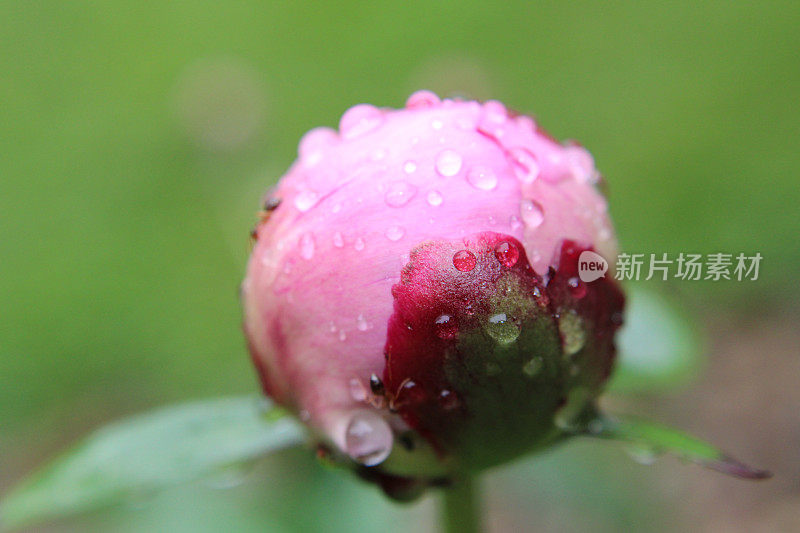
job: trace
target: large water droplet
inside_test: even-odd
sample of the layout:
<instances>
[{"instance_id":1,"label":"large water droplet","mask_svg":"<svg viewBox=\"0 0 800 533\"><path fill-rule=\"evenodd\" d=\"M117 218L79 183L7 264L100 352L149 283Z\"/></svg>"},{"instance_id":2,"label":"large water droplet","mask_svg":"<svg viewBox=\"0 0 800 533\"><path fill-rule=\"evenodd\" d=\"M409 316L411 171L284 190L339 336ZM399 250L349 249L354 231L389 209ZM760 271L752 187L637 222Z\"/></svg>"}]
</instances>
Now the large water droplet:
<instances>
[{"instance_id":1,"label":"large water droplet","mask_svg":"<svg viewBox=\"0 0 800 533\"><path fill-rule=\"evenodd\" d=\"M340 132L343 138L348 139L352 139L362 135L374 129L380 125L383 120L383 113L377 108L368 104L359 104L347 110L341 118L339 125Z\"/></svg>"},{"instance_id":2,"label":"large water droplet","mask_svg":"<svg viewBox=\"0 0 800 533\"><path fill-rule=\"evenodd\" d=\"M544 217L543 209L539 203L529 199L522 199L520 206L520 211L522 219L527 226L532 229L538 227L543 223Z\"/></svg>"},{"instance_id":3,"label":"large water droplet","mask_svg":"<svg viewBox=\"0 0 800 533\"><path fill-rule=\"evenodd\" d=\"M517 340L520 334L520 329L513 321L508 318L506 313L497 313L489 317L485 328L487 333L498 342L502 344L510 344Z\"/></svg>"},{"instance_id":4,"label":"large water droplet","mask_svg":"<svg viewBox=\"0 0 800 533\"><path fill-rule=\"evenodd\" d=\"M565 356L572 356L581 350L585 344L587 335L583 320L574 310L562 314L558 323L559 329L563 342L563 348Z\"/></svg>"},{"instance_id":5,"label":"large water droplet","mask_svg":"<svg viewBox=\"0 0 800 533\"><path fill-rule=\"evenodd\" d=\"M303 259L308 260L312 259L314 255L315 249L315 242L312 233L306 233L301 236L300 242L300 254Z\"/></svg>"},{"instance_id":6,"label":"large water droplet","mask_svg":"<svg viewBox=\"0 0 800 533\"><path fill-rule=\"evenodd\" d=\"M474 269L477 261L475 255L468 250L462 250L455 253L453 257L453 264L457 270L464 272L470 271Z\"/></svg>"},{"instance_id":7,"label":"large water droplet","mask_svg":"<svg viewBox=\"0 0 800 533\"><path fill-rule=\"evenodd\" d=\"M435 207L440 206L443 202L443 196L439 191L433 190L427 194L427 200L428 204Z\"/></svg>"},{"instance_id":8,"label":"large water droplet","mask_svg":"<svg viewBox=\"0 0 800 533\"><path fill-rule=\"evenodd\" d=\"M356 251L360 251L364 250L365 246L365 244L364 240L360 237L358 237L355 241L353 246Z\"/></svg>"},{"instance_id":9,"label":"large water droplet","mask_svg":"<svg viewBox=\"0 0 800 533\"><path fill-rule=\"evenodd\" d=\"M514 173L519 180L524 183L532 183L539 175L540 171L540 167L536 158L528 149L522 147L518 147L512 149L509 153L512 159Z\"/></svg>"},{"instance_id":10,"label":"large water droplet","mask_svg":"<svg viewBox=\"0 0 800 533\"><path fill-rule=\"evenodd\" d=\"M440 98L433 92L426 90L419 90L411 95L406 102L406 109L414 109L432 107L440 103Z\"/></svg>"},{"instance_id":11,"label":"large water droplet","mask_svg":"<svg viewBox=\"0 0 800 533\"><path fill-rule=\"evenodd\" d=\"M519 250L514 243L504 241L498 244L495 249L495 255L500 263L507 267L513 267L518 261L520 254Z\"/></svg>"},{"instance_id":12,"label":"large water droplet","mask_svg":"<svg viewBox=\"0 0 800 533\"><path fill-rule=\"evenodd\" d=\"M297 209L302 212L305 212L312 208L318 201L318 196L314 191L304 190L297 194L294 199L294 204Z\"/></svg>"},{"instance_id":13,"label":"large water droplet","mask_svg":"<svg viewBox=\"0 0 800 533\"><path fill-rule=\"evenodd\" d=\"M345 445L347 454L358 462L366 466L374 466L385 460L391 450L393 442L393 435L388 423L375 411L363 409L355 412L347 426L345 434Z\"/></svg>"},{"instance_id":14,"label":"large water droplet","mask_svg":"<svg viewBox=\"0 0 800 533\"><path fill-rule=\"evenodd\" d=\"M344 245L344 241L343 237L341 233L337 231L334 235L333 238L333 245L338 248L342 248Z\"/></svg>"},{"instance_id":15,"label":"large water droplet","mask_svg":"<svg viewBox=\"0 0 800 533\"><path fill-rule=\"evenodd\" d=\"M437 336L442 339L447 340L453 339L457 335L458 327L455 318L447 314L443 314L434 319Z\"/></svg>"},{"instance_id":16,"label":"large water droplet","mask_svg":"<svg viewBox=\"0 0 800 533\"><path fill-rule=\"evenodd\" d=\"M441 176L448 177L456 175L461 170L462 164L462 158L460 154L450 149L447 149L440 152L437 157L435 163L435 169Z\"/></svg>"},{"instance_id":17,"label":"large water droplet","mask_svg":"<svg viewBox=\"0 0 800 533\"><path fill-rule=\"evenodd\" d=\"M385 233L386 238L392 241L398 241L404 236L405 232L404 228L397 226L390 226Z\"/></svg>"},{"instance_id":18,"label":"large water droplet","mask_svg":"<svg viewBox=\"0 0 800 533\"><path fill-rule=\"evenodd\" d=\"M467 173L467 180L471 185L477 189L487 191L494 189L497 185L498 181L497 176L491 168L484 166L475 166Z\"/></svg>"},{"instance_id":19,"label":"large water droplet","mask_svg":"<svg viewBox=\"0 0 800 533\"><path fill-rule=\"evenodd\" d=\"M391 207L400 207L408 203L413 198L418 188L406 182L392 182L388 187L385 196L385 203Z\"/></svg>"}]
</instances>

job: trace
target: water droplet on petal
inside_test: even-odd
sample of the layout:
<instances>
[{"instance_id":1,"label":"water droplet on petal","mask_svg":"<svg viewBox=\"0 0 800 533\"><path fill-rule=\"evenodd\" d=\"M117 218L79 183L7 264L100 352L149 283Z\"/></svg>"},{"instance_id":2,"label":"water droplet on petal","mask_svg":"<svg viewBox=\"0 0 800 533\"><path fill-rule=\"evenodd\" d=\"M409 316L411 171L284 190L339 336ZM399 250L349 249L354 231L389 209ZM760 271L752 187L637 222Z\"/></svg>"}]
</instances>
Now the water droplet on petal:
<instances>
[{"instance_id":1,"label":"water droplet on petal","mask_svg":"<svg viewBox=\"0 0 800 533\"><path fill-rule=\"evenodd\" d=\"M455 253L453 257L453 263L456 269L463 272L467 272L472 270L475 268L477 260L474 254L468 250L462 250Z\"/></svg>"},{"instance_id":2,"label":"water droplet on petal","mask_svg":"<svg viewBox=\"0 0 800 533\"><path fill-rule=\"evenodd\" d=\"M362 313L357 316L357 329L360 331L365 331L369 329L369 325Z\"/></svg>"},{"instance_id":3,"label":"water droplet on petal","mask_svg":"<svg viewBox=\"0 0 800 533\"><path fill-rule=\"evenodd\" d=\"M521 229L523 225L519 217L515 215L511 215L509 218L509 224L512 230L516 230Z\"/></svg>"},{"instance_id":4,"label":"water droplet on petal","mask_svg":"<svg viewBox=\"0 0 800 533\"><path fill-rule=\"evenodd\" d=\"M457 335L458 329L456 321L451 315L444 314L439 316L434 320L437 336L442 339L447 340L453 339Z\"/></svg>"},{"instance_id":5,"label":"water droplet on petal","mask_svg":"<svg viewBox=\"0 0 800 533\"><path fill-rule=\"evenodd\" d=\"M377 108L368 104L359 104L347 110L341 118L339 125L340 132L343 138L348 139L352 139L363 135L379 126L383 120L383 113Z\"/></svg>"},{"instance_id":6,"label":"water droplet on petal","mask_svg":"<svg viewBox=\"0 0 800 533\"><path fill-rule=\"evenodd\" d=\"M358 462L366 466L375 466L387 458L393 445L393 435L388 423L375 411L363 409L355 412L347 426L345 434L345 445L347 454Z\"/></svg>"},{"instance_id":7,"label":"water droplet on petal","mask_svg":"<svg viewBox=\"0 0 800 533\"><path fill-rule=\"evenodd\" d=\"M414 109L432 107L440 103L440 98L433 92L426 90L419 90L411 95L406 102L406 109Z\"/></svg>"},{"instance_id":8,"label":"water droplet on petal","mask_svg":"<svg viewBox=\"0 0 800 533\"><path fill-rule=\"evenodd\" d=\"M533 377L537 375L541 370L543 366L543 362L542 358L538 356L534 356L528 361L524 364L522 369L524 374L529 377Z\"/></svg>"},{"instance_id":9,"label":"water droplet on petal","mask_svg":"<svg viewBox=\"0 0 800 533\"><path fill-rule=\"evenodd\" d=\"M409 160L404 163L403 167L403 171L407 174L411 174L415 172L417 168L417 163L411 160Z\"/></svg>"},{"instance_id":10,"label":"water droplet on petal","mask_svg":"<svg viewBox=\"0 0 800 533\"><path fill-rule=\"evenodd\" d=\"M626 453L637 463L647 466L654 464L662 452L650 446L643 444L637 444L624 447L626 452Z\"/></svg>"},{"instance_id":11,"label":"water droplet on petal","mask_svg":"<svg viewBox=\"0 0 800 533\"><path fill-rule=\"evenodd\" d=\"M433 190L427 194L427 200L428 204L435 207L441 205L443 202L443 196L439 191Z\"/></svg>"},{"instance_id":12,"label":"water droplet on petal","mask_svg":"<svg viewBox=\"0 0 800 533\"><path fill-rule=\"evenodd\" d=\"M586 294L587 290L586 284L581 281L579 277L572 277L567 280L567 284L569 288L570 292L574 297L578 299L582 299Z\"/></svg>"},{"instance_id":13,"label":"water droplet on petal","mask_svg":"<svg viewBox=\"0 0 800 533\"><path fill-rule=\"evenodd\" d=\"M365 244L364 240L360 237L359 237L355 240L354 245L354 249L357 251L361 251L365 248Z\"/></svg>"},{"instance_id":14,"label":"water droplet on petal","mask_svg":"<svg viewBox=\"0 0 800 533\"><path fill-rule=\"evenodd\" d=\"M587 333L582 318L574 311L570 311L566 313L563 313L559 319L558 325L560 334L562 338L564 355L569 357L580 351L585 346Z\"/></svg>"},{"instance_id":15,"label":"water droplet on petal","mask_svg":"<svg viewBox=\"0 0 800 533\"><path fill-rule=\"evenodd\" d=\"M367 391L365 386L360 380L356 378L352 378L349 382L349 386L351 397L357 402L362 402L367 400Z\"/></svg>"},{"instance_id":16,"label":"water droplet on petal","mask_svg":"<svg viewBox=\"0 0 800 533\"><path fill-rule=\"evenodd\" d=\"M343 237L341 233L337 231L334 235L333 238L333 245L338 248L342 248L344 245L344 241Z\"/></svg>"},{"instance_id":17,"label":"water droplet on petal","mask_svg":"<svg viewBox=\"0 0 800 533\"><path fill-rule=\"evenodd\" d=\"M441 176L448 177L456 175L461 170L462 164L462 158L460 154L450 149L447 149L440 152L437 157L435 163L435 169Z\"/></svg>"},{"instance_id":18,"label":"water droplet on petal","mask_svg":"<svg viewBox=\"0 0 800 533\"><path fill-rule=\"evenodd\" d=\"M520 253L516 245L510 242L505 242L505 241L498 244L495 249L495 255L500 263L507 267L513 267L518 261Z\"/></svg>"},{"instance_id":19,"label":"water droplet on petal","mask_svg":"<svg viewBox=\"0 0 800 533\"><path fill-rule=\"evenodd\" d=\"M416 194L417 188L409 183L403 182L392 182L388 187L385 196L385 203L391 207L400 207L408 203L414 196Z\"/></svg>"},{"instance_id":20,"label":"water droplet on petal","mask_svg":"<svg viewBox=\"0 0 800 533\"><path fill-rule=\"evenodd\" d=\"M397 226L391 226L386 230L385 234L386 238L392 241L398 241L404 236L405 232L404 228Z\"/></svg>"},{"instance_id":21,"label":"water droplet on petal","mask_svg":"<svg viewBox=\"0 0 800 533\"><path fill-rule=\"evenodd\" d=\"M315 244L314 240L313 235L309 233L302 234L300 241L300 254L303 259L308 260L312 259L314 255L315 249Z\"/></svg>"},{"instance_id":22,"label":"water droplet on petal","mask_svg":"<svg viewBox=\"0 0 800 533\"><path fill-rule=\"evenodd\" d=\"M486 327L486 332L495 340L502 344L510 344L517 340L520 334L520 329L513 321L509 320L506 313L497 313L489 317Z\"/></svg>"},{"instance_id":23,"label":"water droplet on petal","mask_svg":"<svg viewBox=\"0 0 800 533\"><path fill-rule=\"evenodd\" d=\"M319 127L308 131L302 138L299 144L298 152L301 158L305 160L307 166L313 166L317 161L311 161L321 156L322 150L334 144L338 141L338 135L336 131L330 128L324 127Z\"/></svg>"},{"instance_id":24,"label":"water droplet on petal","mask_svg":"<svg viewBox=\"0 0 800 533\"><path fill-rule=\"evenodd\" d=\"M483 166L475 166L467 173L467 180L471 185L477 189L487 191L494 189L497 185L498 181L497 176L491 168Z\"/></svg>"},{"instance_id":25,"label":"water droplet on petal","mask_svg":"<svg viewBox=\"0 0 800 533\"><path fill-rule=\"evenodd\" d=\"M302 212L305 212L312 208L318 201L318 196L315 192L308 190L304 190L297 194L294 199L294 204L297 209Z\"/></svg>"},{"instance_id":26,"label":"water droplet on petal","mask_svg":"<svg viewBox=\"0 0 800 533\"><path fill-rule=\"evenodd\" d=\"M523 183L530 183L536 180L540 172L540 168L536 158L530 151L522 147L518 147L512 149L509 153L512 159L515 176Z\"/></svg>"},{"instance_id":27,"label":"water droplet on petal","mask_svg":"<svg viewBox=\"0 0 800 533\"><path fill-rule=\"evenodd\" d=\"M529 199L521 200L520 209L522 219L527 226L532 229L538 227L543 223L544 217L543 209L539 203Z\"/></svg>"},{"instance_id":28,"label":"water droplet on petal","mask_svg":"<svg viewBox=\"0 0 800 533\"><path fill-rule=\"evenodd\" d=\"M482 107L482 112L478 122L477 130L498 140L502 138L505 134L505 124L507 120L507 111L504 105L497 101L491 100L484 103Z\"/></svg>"}]
</instances>

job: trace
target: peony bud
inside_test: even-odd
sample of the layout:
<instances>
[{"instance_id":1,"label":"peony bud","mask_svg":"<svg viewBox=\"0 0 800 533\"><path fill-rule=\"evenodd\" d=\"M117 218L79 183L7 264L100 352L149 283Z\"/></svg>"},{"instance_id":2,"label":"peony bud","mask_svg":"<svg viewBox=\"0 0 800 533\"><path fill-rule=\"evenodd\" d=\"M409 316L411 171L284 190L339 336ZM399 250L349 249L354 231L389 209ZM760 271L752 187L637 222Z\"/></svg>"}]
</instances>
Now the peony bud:
<instances>
[{"instance_id":1,"label":"peony bud","mask_svg":"<svg viewBox=\"0 0 800 533\"><path fill-rule=\"evenodd\" d=\"M400 498L462 470L480 470L560 440L581 423L611 372L615 356L614 335L621 322L624 298L610 274L585 283L578 275L578 256L588 250L609 259L615 256L615 244L605 200L595 187L599 177L589 153L580 146L558 144L529 118L508 112L500 102L443 100L424 90L411 96L404 110L393 110L358 104L343 115L337 130L313 129L302 139L297 160L266 201L243 288L246 335L266 393L307 422L317 440L335 455L354 459L363 474Z\"/></svg>"}]
</instances>

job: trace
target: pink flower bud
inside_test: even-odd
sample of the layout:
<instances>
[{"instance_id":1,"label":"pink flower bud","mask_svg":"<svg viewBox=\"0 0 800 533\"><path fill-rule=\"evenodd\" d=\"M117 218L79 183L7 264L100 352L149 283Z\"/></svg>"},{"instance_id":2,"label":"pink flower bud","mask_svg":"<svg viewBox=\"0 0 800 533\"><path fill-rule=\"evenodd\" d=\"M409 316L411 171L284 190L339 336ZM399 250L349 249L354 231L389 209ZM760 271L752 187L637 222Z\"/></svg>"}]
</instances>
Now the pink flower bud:
<instances>
[{"instance_id":1,"label":"pink flower bud","mask_svg":"<svg viewBox=\"0 0 800 533\"><path fill-rule=\"evenodd\" d=\"M531 118L508 112L501 103L443 100L424 90L411 96L405 109L396 110L357 105L342 115L338 132L327 128L312 129L300 142L299 157L267 199L243 287L245 332L266 393L305 420L319 441L373 469L368 477L408 487L414 478L444 476L455 468L483 469L559 439L569 424L596 397L610 373L614 357L613 334L621 322L623 298L611 276L583 283L578 276L577 257L590 249L611 260L616 248L605 200L595 187L599 177L590 154L579 145L561 145L542 131Z\"/></svg>"}]
</instances>

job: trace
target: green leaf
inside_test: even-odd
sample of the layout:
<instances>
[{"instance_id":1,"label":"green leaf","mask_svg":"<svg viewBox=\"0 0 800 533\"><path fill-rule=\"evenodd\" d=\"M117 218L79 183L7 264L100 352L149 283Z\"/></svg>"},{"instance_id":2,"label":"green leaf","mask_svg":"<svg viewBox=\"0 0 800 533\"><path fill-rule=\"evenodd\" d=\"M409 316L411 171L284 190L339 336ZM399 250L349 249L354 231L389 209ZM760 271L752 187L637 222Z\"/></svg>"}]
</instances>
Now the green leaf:
<instances>
[{"instance_id":1,"label":"green leaf","mask_svg":"<svg viewBox=\"0 0 800 533\"><path fill-rule=\"evenodd\" d=\"M254 460L269 452L295 445L303 441L304 433L300 425L265 400L250 396L244 397L206 400L164 408L103 427L87 437L84 441L26 480L7 495L0 505L0 526L10 528L61 516L73 514L135 498L172 485L197 479L241 463Z\"/></svg>"},{"instance_id":2,"label":"green leaf","mask_svg":"<svg viewBox=\"0 0 800 533\"><path fill-rule=\"evenodd\" d=\"M686 384L698 374L703 362L703 350L700 333L684 314L680 312L662 296L655 292L633 288L627 286L628 301L625 322L618 336L618 355L616 368L608 390L619 392L662 391Z\"/></svg>"},{"instance_id":3,"label":"green leaf","mask_svg":"<svg viewBox=\"0 0 800 533\"><path fill-rule=\"evenodd\" d=\"M662 453L670 453L684 459L732 476L749 479L761 479L772 477L769 472L748 466L729 456L713 446L680 431L660 424L636 419L617 419L601 415L588 425L587 435L602 438L627 442L651 456Z\"/></svg>"}]
</instances>

